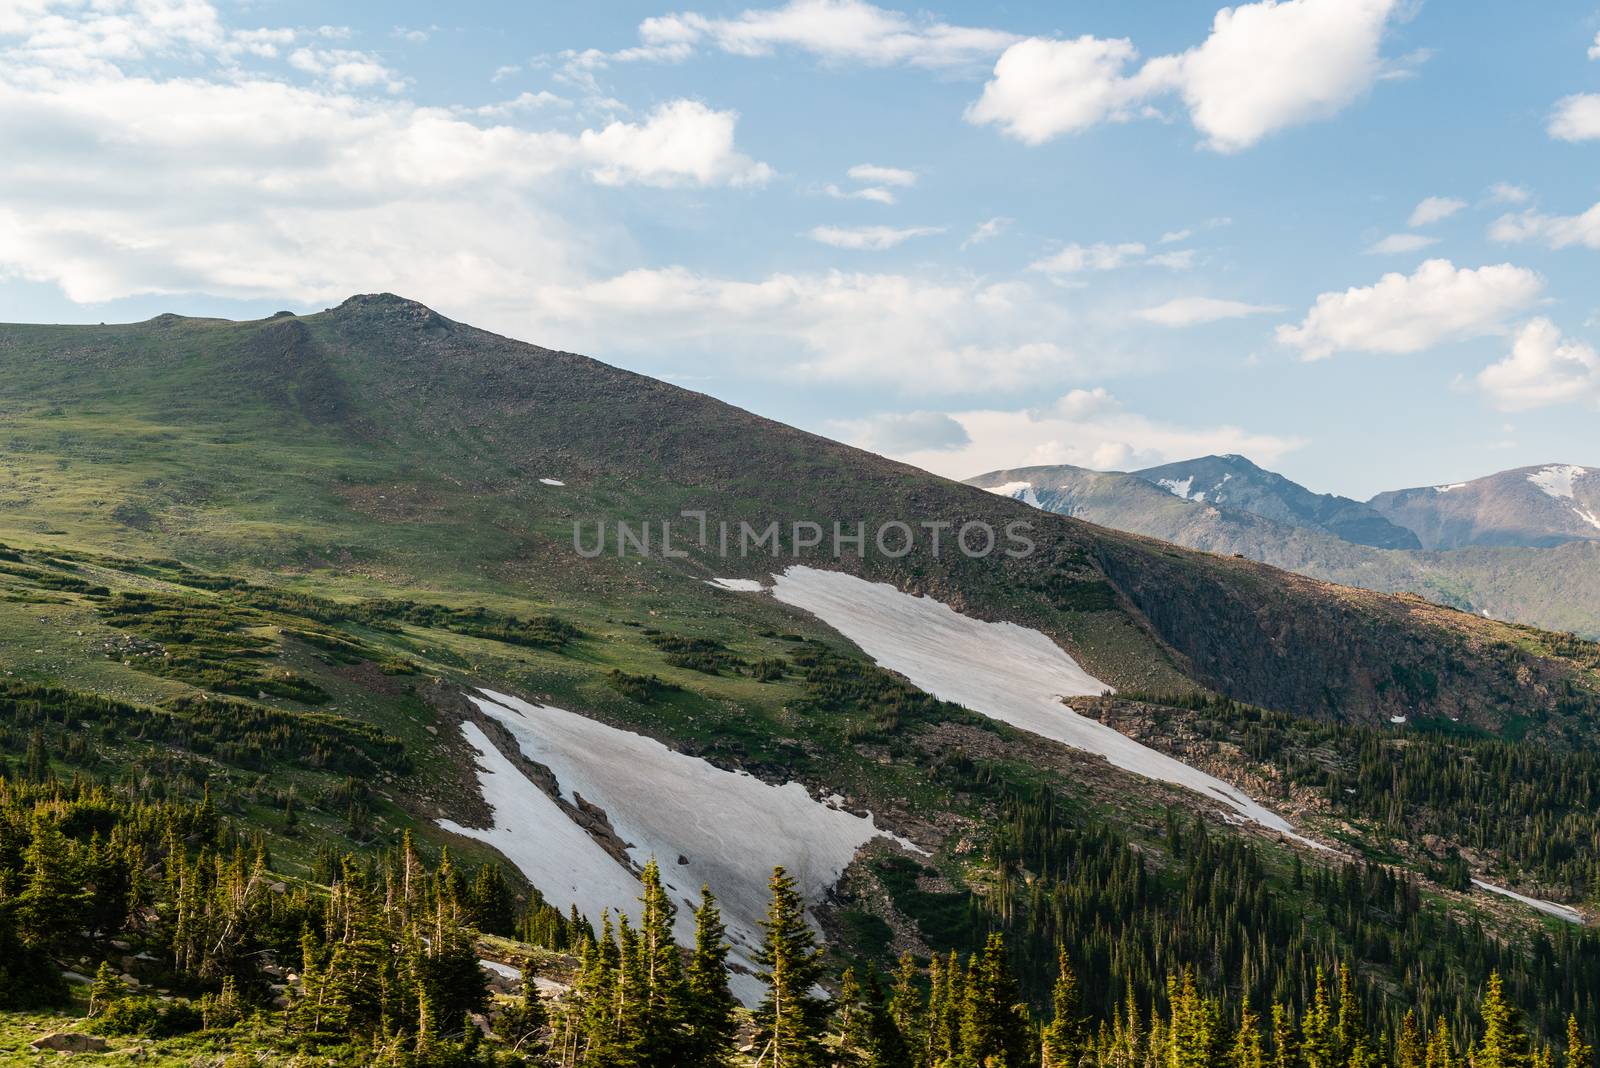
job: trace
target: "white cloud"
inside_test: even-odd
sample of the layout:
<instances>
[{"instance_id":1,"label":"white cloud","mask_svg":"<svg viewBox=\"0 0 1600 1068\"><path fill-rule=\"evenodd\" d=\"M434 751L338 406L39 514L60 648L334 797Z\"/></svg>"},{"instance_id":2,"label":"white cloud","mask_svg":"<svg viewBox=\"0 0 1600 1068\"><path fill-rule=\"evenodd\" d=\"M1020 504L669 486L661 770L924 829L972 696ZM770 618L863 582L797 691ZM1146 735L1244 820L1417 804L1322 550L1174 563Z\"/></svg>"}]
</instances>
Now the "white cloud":
<instances>
[{"instance_id":1,"label":"white cloud","mask_svg":"<svg viewBox=\"0 0 1600 1068\"><path fill-rule=\"evenodd\" d=\"M1300 324L1277 327L1278 341L1300 348L1306 360L1324 359L1339 351L1362 351L1399 354L1417 352L1443 342L1500 332L1507 318L1538 300L1544 282L1535 272L1506 263L1474 269L1457 268L1445 258L1425 261L1413 274L1387 273L1375 285L1321 294Z\"/></svg>"},{"instance_id":2,"label":"white cloud","mask_svg":"<svg viewBox=\"0 0 1600 1068\"><path fill-rule=\"evenodd\" d=\"M584 57L591 66L611 61L655 60L680 62L703 43L730 54L753 57L770 55L786 47L806 52L829 62L856 62L874 66L905 65L930 68L964 66L991 58L1020 38L1014 34L992 29L957 26L926 17L914 17L857 0L794 0L775 8L749 10L728 19L689 12L646 19L639 27L641 45L615 53L587 53Z\"/></svg>"},{"instance_id":3,"label":"white cloud","mask_svg":"<svg viewBox=\"0 0 1600 1068\"><path fill-rule=\"evenodd\" d=\"M944 228L923 226L899 228L879 225L854 227L818 226L809 231L808 235L813 241L839 248L853 250L880 251L893 248L912 238L942 233Z\"/></svg>"},{"instance_id":4,"label":"white cloud","mask_svg":"<svg viewBox=\"0 0 1600 1068\"><path fill-rule=\"evenodd\" d=\"M851 190L842 189L838 184L829 183L822 188L827 195L836 199L854 199L865 200L888 205L896 204L896 197L893 191L885 187L872 186Z\"/></svg>"},{"instance_id":5,"label":"white cloud","mask_svg":"<svg viewBox=\"0 0 1600 1068\"><path fill-rule=\"evenodd\" d=\"M1530 199L1531 195L1527 189L1510 183L1498 182L1491 186L1488 192L1488 197L1491 202L1503 204L1520 204L1525 203Z\"/></svg>"},{"instance_id":6,"label":"white cloud","mask_svg":"<svg viewBox=\"0 0 1600 1068\"><path fill-rule=\"evenodd\" d=\"M404 87L404 82L375 57L369 53L342 49L317 49L303 46L289 54L288 61L292 67L338 88L357 89L384 87L390 92L400 92Z\"/></svg>"},{"instance_id":7,"label":"white cloud","mask_svg":"<svg viewBox=\"0 0 1600 1068\"><path fill-rule=\"evenodd\" d=\"M1586 402L1600 404L1600 355L1587 343L1563 338L1559 327L1542 316L1529 322L1518 331L1510 354L1500 361L1484 369L1477 377L1478 384L1498 408L1508 411L1526 410L1565 403Z\"/></svg>"},{"instance_id":8,"label":"white cloud","mask_svg":"<svg viewBox=\"0 0 1600 1068\"><path fill-rule=\"evenodd\" d=\"M1430 196L1419 202L1410 215L1407 225L1412 228L1423 227L1450 217L1466 207L1466 201L1457 198Z\"/></svg>"},{"instance_id":9,"label":"white cloud","mask_svg":"<svg viewBox=\"0 0 1600 1068\"><path fill-rule=\"evenodd\" d=\"M1123 73L1138 54L1128 39L1101 39L1086 35L1072 40L1027 39L1009 47L995 65L993 76L978 99L966 111L967 122L999 125L1005 133L1027 144L1038 145L1063 134L1075 133L1107 121L1123 121L1133 116L1135 107L1150 94L1152 87L1143 80Z\"/></svg>"},{"instance_id":10,"label":"white cloud","mask_svg":"<svg viewBox=\"0 0 1600 1068\"><path fill-rule=\"evenodd\" d=\"M1167 232L1163 233L1158 242L1164 244L1176 243L1187 240L1193 235L1194 231L1192 227Z\"/></svg>"},{"instance_id":11,"label":"white cloud","mask_svg":"<svg viewBox=\"0 0 1600 1068\"><path fill-rule=\"evenodd\" d=\"M1497 219L1490 227L1489 236L1494 240L1507 243L1529 241L1539 241L1554 249L1579 246L1600 250L1600 202L1580 214L1571 216L1549 215L1532 212L1509 214Z\"/></svg>"},{"instance_id":12,"label":"white cloud","mask_svg":"<svg viewBox=\"0 0 1600 1068\"><path fill-rule=\"evenodd\" d=\"M752 281L708 277L680 267L634 270L600 282L546 286L536 291L530 313L537 335L593 352L627 351L647 361L673 345L701 352L708 366L722 359L740 370L800 381L880 385L911 394L1018 388L1060 376L1096 371L1112 361L1080 355L1057 341L1074 332L1070 316L1031 287L1015 282L987 284L964 278L940 281L895 274L861 273L776 274ZM753 366L749 354L762 354L764 361Z\"/></svg>"},{"instance_id":13,"label":"white cloud","mask_svg":"<svg viewBox=\"0 0 1600 1068\"><path fill-rule=\"evenodd\" d=\"M1159 305L1143 309L1135 314L1143 320L1169 327L1184 327L1272 312L1282 311L1281 307L1205 297L1186 297L1171 300Z\"/></svg>"},{"instance_id":14,"label":"white cloud","mask_svg":"<svg viewBox=\"0 0 1600 1068\"><path fill-rule=\"evenodd\" d=\"M1149 257L1145 262L1150 265L1163 267L1174 270L1188 270L1193 268L1197 255L1195 249L1183 249L1157 253Z\"/></svg>"},{"instance_id":15,"label":"white cloud","mask_svg":"<svg viewBox=\"0 0 1600 1068\"><path fill-rule=\"evenodd\" d=\"M1151 102L1171 93L1180 95L1207 146L1219 152L1241 151L1280 129L1337 114L1392 70L1380 58L1380 44L1398 0L1262 0L1218 10L1206 41L1184 53L1157 57L1129 72L1139 54L1131 41L1084 36L1068 40L1031 38L1013 45L1002 54L981 97L966 110L968 122L999 125L1006 134L1031 145L1102 124L1156 113Z\"/></svg>"},{"instance_id":16,"label":"white cloud","mask_svg":"<svg viewBox=\"0 0 1600 1068\"><path fill-rule=\"evenodd\" d=\"M613 224L588 217L554 178L589 173L597 182L651 185L735 185L761 181L771 171L739 153L734 144L735 115L691 101L670 102L639 121L575 133L506 122L483 122L468 109L422 107L388 92L382 78L338 72L345 58L316 50L266 75L237 67L241 36L220 26L204 3L100 0L92 7L52 6L52 16L0 23L0 142L29 145L28 153L0 154L0 274L59 286L70 299L84 303L157 292L314 302L378 288L419 295L506 323L504 308L546 278L584 276L596 238ZM123 71L167 50L182 52L187 76L168 78ZM299 67L313 68L314 85L288 81Z\"/></svg>"},{"instance_id":17,"label":"white cloud","mask_svg":"<svg viewBox=\"0 0 1600 1068\"><path fill-rule=\"evenodd\" d=\"M1053 275L1067 275L1090 271L1104 271L1118 269L1145 256L1146 248L1142 243L1127 242L1123 243L1099 243L1087 246L1074 243L1049 256L1030 264L1030 269Z\"/></svg>"},{"instance_id":18,"label":"white cloud","mask_svg":"<svg viewBox=\"0 0 1600 1068\"><path fill-rule=\"evenodd\" d=\"M962 250L987 242L1000 234L1014 221L1006 217L993 217L978 224L960 246Z\"/></svg>"},{"instance_id":19,"label":"white cloud","mask_svg":"<svg viewBox=\"0 0 1600 1068\"><path fill-rule=\"evenodd\" d=\"M836 422L831 428L839 438L860 448L885 455L893 455L914 452L954 450L971 443L964 427L944 412L924 412L886 413L863 419Z\"/></svg>"},{"instance_id":20,"label":"white cloud","mask_svg":"<svg viewBox=\"0 0 1600 1068\"><path fill-rule=\"evenodd\" d=\"M914 171L871 164L858 164L848 169L848 176L862 182L904 187L908 187L916 184L918 176Z\"/></svg>"},{"instance_id":21,"label":"white cloud","mask_svg":"<svg viewBox=\"0 0 1600 1068\"><path fill-rule=\"evenodd\" d=\"M1397 0L1266 0L1217 11L1210 36L1201 46L1177 57L1153 61L1152 66L1171 65L1170 79L1179 86L1196 128L1206 136L1208 147L1225 152L1240 150L1283 128L1335 114L1365 93L1384 71L1378 50Z\"/></svg>"},{"instance_id":22,"label":"white cloud","mask_svg":"<svg viewBox=\"0 0 1600 1068\"><path fill-rule=\"evenodd\" d=\"M1559 101L1547 127L1549 135L1557 139L1571 142L1600 139L1600 94L1572 94Z\"/></svg>"},{"instance_id":23,"label":"white cloud","mask_svg":"<svg viewBox=\"0 0 1600 1068\"><path fill-rule=\"evenodd\" d=\"M1401 254L1414 252L1437 243L1437 238L1425 235L1410 233L1393 233L1376 242L1365 250L1367 254L1378 255Z\"/></svg>"},{"instance_id":24,"label":"white cloud","mask_svg":"<svg viewBox=\"0 0 1600 1068\"><path fill-rule=\"evenodd\" d=\"M1126 410L1104 388L1073 390L1048 407L1031 410L975 410L950 413L950 418L961 427L970 441L958 448L910 449L893 454L898 458L940 474L961 478L999 469L1035 465L1068 464L1102 470L1127 470L1210 453L1242 453L1269 465L1304 444L1303 439L1250 432L1234 426L1186 426L1158 421Z\"/></svg>"},{"instance_id":25,"label":"white cloud","mask_svg":"<svg viewBox=\"0 0 1600 1068\"><path fill-rule=\"evenodd\" d=\"M1587 54L1589 59L1593 60L1600 59L1600 32L1597 32L1593 43L1589 48Z\"/></svg>"},{"instance_id":26,"label":"white cloud","mask_svg":"<svg viewBox=\"0 0 1600 1068\"><path fill-rule=\"evenodd\" d=\"M659 105L644 124L614 122L599 131L585 130L578 136L579 154L591 163L594 179L606 185L642 184L761 185L772 177L772 169L741 154L735 149L736 112L716 111L697 101L679 100Z\"/></svg>"}]
</instances>

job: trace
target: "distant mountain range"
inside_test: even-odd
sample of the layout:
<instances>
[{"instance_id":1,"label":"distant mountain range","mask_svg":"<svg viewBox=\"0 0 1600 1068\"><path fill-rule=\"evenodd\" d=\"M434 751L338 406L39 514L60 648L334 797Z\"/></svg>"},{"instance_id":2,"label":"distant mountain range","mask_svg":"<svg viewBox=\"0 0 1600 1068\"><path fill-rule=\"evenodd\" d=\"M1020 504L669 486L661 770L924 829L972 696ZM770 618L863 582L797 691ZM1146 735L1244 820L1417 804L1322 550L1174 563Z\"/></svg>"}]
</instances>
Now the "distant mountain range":
<instances>
[{"instance_id":1,"label":"distant mountain range","mask_svg":"<svg viewBox=\"0 0 1600 1068\"><path fill-rule=\"evenodd\" d=\"M1325 580L1387 592L1411 592L1449 606L1500 619L1600 636L1600 470L1565 464L1548 464L1503 472L1465 483L1385 492L1366 502L1312 491L1239 455L1203 457L1129 473L1099 472L1064 465L995 471L969 480L971 484L1094 523L1224 555L1238 555Z\"/></svg>"}]
</instances>

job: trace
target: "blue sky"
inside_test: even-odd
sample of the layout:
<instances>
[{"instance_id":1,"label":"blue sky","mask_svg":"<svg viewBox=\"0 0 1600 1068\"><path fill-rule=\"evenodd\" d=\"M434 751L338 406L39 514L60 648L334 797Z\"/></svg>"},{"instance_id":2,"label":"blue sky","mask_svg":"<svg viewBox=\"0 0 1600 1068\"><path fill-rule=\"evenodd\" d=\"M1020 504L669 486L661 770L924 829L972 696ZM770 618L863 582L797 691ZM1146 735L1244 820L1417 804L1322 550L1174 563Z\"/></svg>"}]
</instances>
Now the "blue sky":
<instances>
[{"instance_id":1,"label":"blue sky","mask_svg":"<svg viewBox=\"0 0 1600 1068\"><path fill-rule=\"evenodd\" d=\"M1242 452L1315 488L1358 496L1550 461L1600 464L1600 274L1600 10L1593 3L1447 4L1437 0L1271 0L1224 9L1205 3L954 4L904 9L845 0L750 4L471 5L210 4L200 0L18 0L0 9L0 320L132 321L168 310L242 318L329 306L350 293L392 289L459 319L544 345L587 353L954 476L1041 462L1125 469L1213 451Z\"/></svg>"}]
</instances>

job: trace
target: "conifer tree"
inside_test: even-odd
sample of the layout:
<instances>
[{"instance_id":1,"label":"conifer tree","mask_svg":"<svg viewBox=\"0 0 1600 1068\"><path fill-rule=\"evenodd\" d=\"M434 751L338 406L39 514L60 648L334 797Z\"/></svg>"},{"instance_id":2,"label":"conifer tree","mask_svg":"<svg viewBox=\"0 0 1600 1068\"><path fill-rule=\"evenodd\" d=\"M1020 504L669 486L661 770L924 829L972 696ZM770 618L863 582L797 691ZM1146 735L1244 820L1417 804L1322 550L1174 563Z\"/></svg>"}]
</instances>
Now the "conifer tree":
<instances>
[{"instance_id":1,"label":"conifer tree","mask_svg":"<svg viewBox=\"0 0 1600 1068\"><path fill-rule=\"evenodd\" d=\"M770 882L771 898L763 926L765 935L756 959L768 992L756 1012L757 1044L764 1065L773 1068L811 1068L822 1063L821 1036L827 1013L826 1003L812 992L823 976L823 961L794 881L781 866L775 868Z\"/></svg>"},{"instance_id":2,"label":"conifer tree","mask_svg":"<svg viewBox=\"0 0 1600 1068\"><path fill-rule=\"evenodd\" d=\"M919 1053L924 1049L923 1018L925 1009L921 992L918 986L918 968L911 952L907 949L899 958L890 998L890 1013L909 1050Z\"/></svg>"},{"instance_id":3,"label":"conifer tree","mask_svg":"<svg viewBox=\"0 0 1600 1068\"><path fill-rule=\"evenodd\" d=\"M1002 935L995 931L989 935L982 951L971 958L967 972L964 1010L962 1014L962 1049L967 1060L974 1065L991 1065L995 1068L1022 1068L1029 1060L1030 1025L1017 982L1009 967Z\"/></svg>"},{"instance_id":4,"label":"conifer tree","mask_svg":"<svg viewBox=\"0 0 1600 1068\"><path fill-rule=\"evenodd\" d=\"M1594 1049L1585 1042L1576 1014L1569 1014L1566 1027L1566 1068L1593 1068L1594 1058Z\"/></svg>"},{"instance_id":5,"label":"conifer tree","mask_svg":"<svg viewBox=\"0 0 1600 1068\"><path fill-rule=\"evenodd\" d=\"M1414 1010L1408 1010L1403 1019L1396 1047L1395 1068L1424 1068L1426 1053Z\"/></svg>"},{"instance_id":6,"label":"conifer tree","mask_svg":"<svg viewBox=\"0 0 1600 1068\"><path fill-rule=\"evenodd\" d=\"M1266 1068L1259 1018L1251 1009L1248 994L1243 997L1240 1021L1229 1056L1229 1062L1233 1068Z\"/></svg>"},{"instance_id":7,"label":"conifer tree","mask_svg":"<svg viewBox=\"0 0 1600 1068\"><path fill-rule=\"evenodd\" d=\"M1301 1051L1308 1068L1342 1068L1337 1049L1338 1037L1325 974L1320 966L1316 969L1312 1004L1305 1012L1302 1022L1302 1036Z\"/></svg>"},{"instance_id":8,"label":"conifer tree","mask_svg":"<svg viewBox=\"0 0 1600 1068\"><path fill-rule=\"evenodd\" d=\"M1272 1037L1273 1047L1272 1068L1292 1068L1299 1063L1299 1053L1291 1014L1288 1006L1281 1002L1275 1002L1272 1011Z\"/></svg>"},{"instance_id":9,"label":"conifer tree","mask_svg":"<svg viewBox=\"0 0 1600 1068\"><path fill-rule=\"evenodd\" d=\"M702 888L701 904L695 913L695 943L687 971L687 1039L684 1052L686 1068L719 1068L728 1062L737 1025L735 1015L736 1002L728 986L726 963L729 950L725 927L717 901L707 886Z\"/></svg>"},{"instance_id":10,"label":"conifer tree","mask_svg":"<svg viewBox=\"0 0 1600 1068\"><path fill-rule=\"evenodd\" d=\"M1425 1068L1457 1068L1458 1063L1446 1020L1441 1016L1436 1021L1429 1035L1425 1060Z\"/></svg>"},{"instance_id":11,"label":"conifer tree","mask_svg":"<svg viewBox=\"0 0 1600 1068\"><path fill-rule=\"evenodd\" d=\"M89 995L88 1014L92 1017L100 1014L114 1002L126 995L126 984L107 961L101 961L90 987Z\"/></svg>"},{"instance_id":12,"label":"conifer tree","mask_svg":"<svg viewBox=\"0 0 1600 1068\"><path fill-rule=\"evenodd\" d=\"M1077 1065L1088 1038L1086 1022L1081 1018L1080 999L1077 979L1064 945L1058 947L1058 962L1057 975L1052 988L1052 1018L1042 1034L1042 1068L1070 1068Z\"/></svg>"},{"instance_id":13,"label":"conifer tree","mask_svg":"<svg viewBox=\"0 0 1600 1068\"><path fill-rule=\"evenodd\" d=\"M1471 1056L1472 1068L1528 1068L1531 1063L1528 1036L1522 1028L1517 1010L1506 998L1499 972L1491 972L1481 1005L1481 1010L1484 1032Z\"/></svg>"}]
</instances>

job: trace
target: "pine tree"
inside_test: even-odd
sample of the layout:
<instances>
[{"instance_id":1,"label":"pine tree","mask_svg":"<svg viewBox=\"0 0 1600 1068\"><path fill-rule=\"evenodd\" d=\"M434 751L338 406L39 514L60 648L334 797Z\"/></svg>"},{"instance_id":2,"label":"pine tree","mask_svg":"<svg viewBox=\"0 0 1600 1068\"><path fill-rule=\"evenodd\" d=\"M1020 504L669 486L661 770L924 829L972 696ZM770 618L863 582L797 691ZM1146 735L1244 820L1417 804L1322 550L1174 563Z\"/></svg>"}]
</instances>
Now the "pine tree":
<instances>
[{"instance_id":1,"label":"pine tree","mask_svg":"<svg viewBox=\"0 0 1600 1068\"><path fill-rule=\"evenodd\" d=\"M1441 1016L1436 1021L1429 1035L1425 1060L1425 1068L1457 1068L1457 1059L1446 1020Z\"/></svg>"},{"instance_id":2,"label":"pine tree","mask_svg":"<svg viewBox=\"0 0 1600 1068\"><path fill-rule=\"evenodd\" d=\"M726 965L729 950L725 927L717 902L708 887L702 887L701 904L695 913L695 943L687 971L688 1017L688 1036L684 1051L684 1068L717 1068L728 1063L737 1026L735 1015L736 1002L729 988Z\"/></svg>"},{"instance_id":3,"label":"pine tree","mask_svg":"<svg viewBox=\"0 0 1600 1068\"><path fill-rule=\"evenodd\" d=\"M891 1014L877 970L869 965L864 979L857 981L853 968L846 971L838 998L841 1023L842 1051L849 1059L849 1063L865 1068L909 1068L911 1061L904 1037Z\"/></svg>"},{"instance_id":4,"label":"pine tree","mask_svg":"<svg viewBox=\"0 0 1600 1068\"><path fill-rule=\"evenodd\" d=\"M1337 1049L1338 1038L1325 974L1319 966L1316 971L1312 1005L1306 1010L1302 1023L1302 1036L1301 1051L1308 1068L1342 1068Z\"/></svg>"},{"instance_id":5,"label":"pine tree","mask_svg":"<svg viewBox=\"0 0 1600 1068\"><path fill-rule=\"evenodd\" d=\"M772 1068L814 1068L822 1063L821 1036L827 1013L826 1002L811 993L823 976L823 959L805 915L804 906L793 879L779 865L770 879L771 899L764 924L765 935L756 960L763 970L760 977L769 989L756 1013L757 1041L763 1065Z\"/></svg>"},{"instance_id":6,"label":"pine tree","mask_svg":"<svg viewBox=\"0 0 1600 1068\"><path fill-rule=\"evenodd\" d=\"M657 863L652 856L642 875L641 919L639 933L639 949L645 987L640 1026L642 1047L663 1062L682 1063L685 1058L690 1014L689 995L674 931L676 909L662 883Z\"/></svg>"},{"instance_id":7,"label":"pine tree","mask_svg":"<svg viewBox=\"0 0 1600 1068\"><path fill-rule=\"evenodd\" d=\"M1086 1022L1081 1016L1078 982L1064 946L1058 946L1058 963L1057 976L1052 989L1052 1019L1043 1032L1042 1041L1042 1068L1075 1068L1086 1045L1088 1037Z\"/></svg>"},{"instance_id":8,"label":"pine tree","mask_svg":"<svg viewBox=\"0 0 1600 1068\"><path fill-rule=\"evenodd\" d=\"M1240 1021L1229 1056L1229 1062L1233 1068L1265 1068L1265 1059L1260 1028L1260 1017L1251 1010L1248 994L1243 997Z\"/></svg>"},{"instance_id":9,"label":"pine tree","mask_svg":"<svg viewBox=\"0 0 1600 1068\"><path fill-rule=\"evenodd\" d=\"M997 1068L1022 1068L1029 1059L1030 1025L1017 982L1009 967L1002 934L990 933L982 951L969 961L962 1018L962 1050L969 1063Z\"/></svg>"},{"instance_id":10,"label":"pine tree","mask_svg":"<svg viewBox=\"0 0 1600 1068\"><path fill-rule=\"evenodd\" d=\"M1424 1068L1426 1053L1414 1010L1408 1010L1403 1019L1396 1047L1395 1068Z\"/></svg>"},{"instance_id":11,"label":"pine tree","mask_svg":"<svg viewBox=\"0 0 1600 1068\"><path fill-rule=\"evenodd\" d=\"M1341 964L1338 973L1338 1007L1335 1056L1338 1062L1353 1068L1367 1068L1368 1053L1363 1047L1366 1037L1366 1028L1363 1010L1350 967L1346 964Z\"/></svg>"},{"instance_id":12,"label":"pine tree","mask_svg":"<svg viewBox=\"0 0 1600 1068\"><path fill-rule=\"evenodd\" d=\"M1531 1061L1528 1036L1522 1028L1516 1008L1506 1000L1499 972L1491 972L1481 1005L1481 1010L1484 1032L1471 1057L1472 1068L1529 1068Z\"/></svg>"},{"instance_id":13,"label":"pine tree","mask_svg":"<svg viewBox=\"0 0 1600 1068\"><path fill-rule=\"evenodd\" d=\"M1272 1068L1292 1068L1299 1063L1299 1052L1294 1032L1292 1017L1288 1006L1281 1002L1275 1002L1272 1011L1272 1035L1273 1047Z\"/></svg>"},{"instance_id":14,"label":"pine tree","mask_svg":"<svg viewBox=\"0 0 1600 1068\"><path fill-rule=\"evenodd\" d=\"M918 968L910 950L903 952L899 960L890 997L890 1013L909 1050L921 1051L924 1047L923 1016L925 1009L918 983Z\"/></svg>"},{"instance_id":15,"label":"pine tree","mask_svg":"<svg viewBox=\"0 0 1600 1068\"><path fill-rule=\"evenodd\" d=\"M1593 1068L1594 1058L1594 1049L1585 1042L1576 1014L1569 1014L1566 1029L1566 1068Z\"/></svg>"},{"instance_id":16,"label":"pine tree","mask_svg":"<svg viewBox=\"0 0 1600 1068\"><path fill-rule=\"evenodd\" d=\"M95 1016L101 1013L113 1003L126 995L126 985L116 971L106 961L102 961L92 982L89 993L89 1016Z\"/></svg>"}]
</instances>

